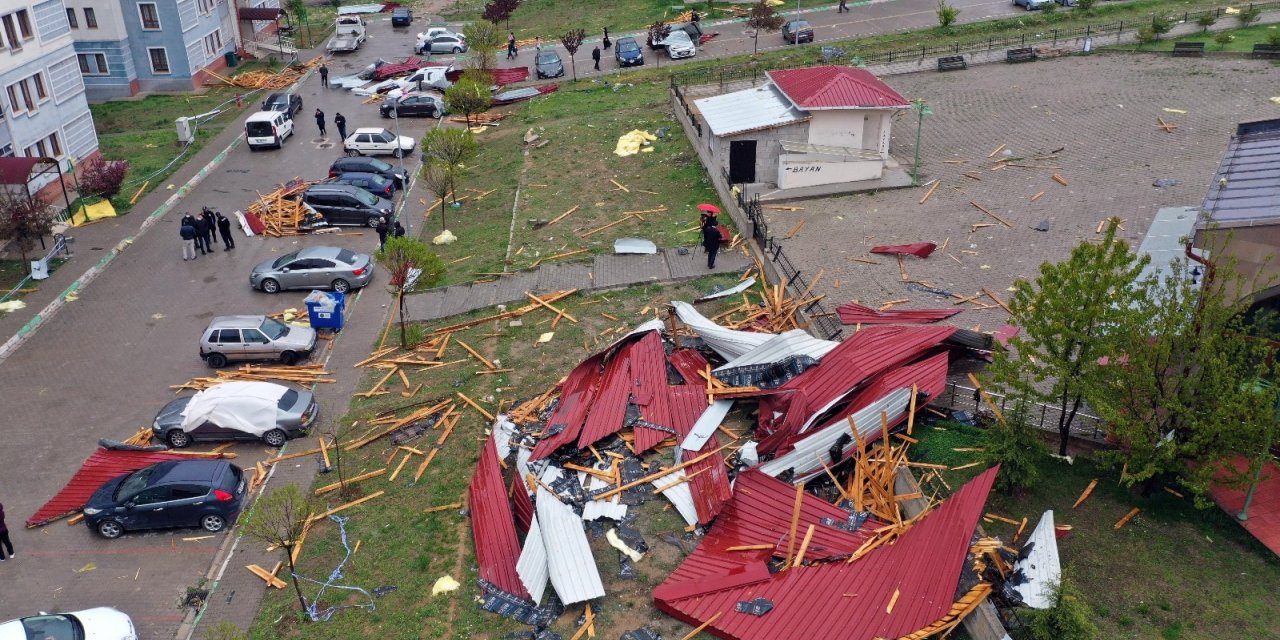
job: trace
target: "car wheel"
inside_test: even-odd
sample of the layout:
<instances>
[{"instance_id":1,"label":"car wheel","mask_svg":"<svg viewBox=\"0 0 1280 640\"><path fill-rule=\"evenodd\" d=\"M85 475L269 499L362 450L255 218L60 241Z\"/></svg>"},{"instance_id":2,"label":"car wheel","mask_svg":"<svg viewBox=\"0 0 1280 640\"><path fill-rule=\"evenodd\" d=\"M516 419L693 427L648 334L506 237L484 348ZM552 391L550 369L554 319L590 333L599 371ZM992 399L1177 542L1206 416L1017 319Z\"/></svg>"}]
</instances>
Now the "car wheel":
<instances>
[{"instance_id":1,"label":"car wheel","mask_svg":"<svg viewBox=\"0 0 1280 640\"><path fill-rule=\"evenodd\" d=\"M397 147L397 148L393 150L392 155L397 158L402 158L406 152L401 148Z\"/></svg>"},{"instance_id":2,"label":"car wheel","mask_svg":"<svg viewBox=\"0 0 1280 640\"><path fill-rule=\"evenodd\" d=\"M227 359L225 355L220 353L211 353L206 356L206 362L209 367L217 369L217 368L221 368L227 365Z\"/></svg>"},{"instance_id":3,"label":"car wheel","mask_svg":"<svg viewBox=\"0 0 1280 640\"><path fill-rule=\"evenodd\" d=\"M284 446L287 440L285 432L279 429L272 429L264 434L263 437L264 442L270 446L278 448Z\"/></svg>"},{"instance_id":4,"label":"car wheel","mask_svg":"<svg viewBox=\"0 0 1280 640\"><path fill-rule=\"evenodd\" d=\"M96 528L97 532L103 537L107 539L114 539L120 537L124 532L124 528L119 522L112 520L104 520L99 522Z\"/></svg>"},{"instance_id":5,"label":"car wheel","mask_svg":"<svg viewBox=\"0 0 1280 640\"><path fill-rule=\"evenodd\" d=\"M460 48L455 46L452 50L452 53L456 55L457 54L461 53L461 49Z\"/></svg>"},{"instance_id":6,"label":"car wheel","mask_svg":"<svg viewBox=\"0 0 1280 640\"><path fill-rule=\"evenodd\" d=\"M290 366L298 363L301 359L298 353L286 350L280 354L279 358L282 363Z\"/></svg>"},{"instance_id":7,"label":"car wheel","mask_svg":"<svg viewBox=\"0 0 1280 640\"><path fill-rule=\"evenodd\" d=\"M275 279L267 278L262 281L261 286L262 291L270 294L274 294L280 291L280 285Z\"/></svg>"},{"instance_id":8,"label":"car wheel","mask_svg":"<svg viewBox=\"0 0 1280 640\"><path fill-rule=\"evenodd\" d=\"M179 449L188 447L192 442L192 438L188 433L179 429L172 429L166 433L165 438L171 448Z\"/></svg>"},{"instance_id":9,"label":"car wheel","mask_svg":"<svg viewBox=\"0 0 1280 640\"><path fill-rule=\"evenodd\" d=\"M390 109L386 117L388 117L394 119L398 118L398 109Z\"/></svg>"},{"instance_id":10,"label":"car wheel","mask_svg":"<svg viewBox=\"0 0 1280 640\"><path fill-rule=\"evenodd\" d=\"M366 226L369 228L377 228L381 216L369 216L366 221Z\"/></svg>"},{"instance_id":11,"label":"car wheel","mask_svg":"<svg viewBox=\"0 0 1280 640\"><path fill-rule=\"evenodd\" d=\"M335 279L332 283L332 287L333 291L343 293L347 293L350 289L350 284L344 279L338 278L340 279Z\"/></svg>"},{"instance_id":12,"label":"car wheel","mask_svg":"<svg viewBox=\"0 0 1280 640\"><path fill-rule=\"evenodd\" d=\"M217 533L224 529L226 525L226 521L223 516L215 514L207 514L201 518L201 527L206 531L212 533Z\"/></svg>"},{"instance_id":13,"label":"car wheel","mask_svg":"<svg viewBox=\"0 0 1280 640\"><path fill-rule=\"evenodd\" d=\"M352 157L361 156L359 150L355 149L349 149L345 152L347 156Z\"/></svg>"}]
</instances>

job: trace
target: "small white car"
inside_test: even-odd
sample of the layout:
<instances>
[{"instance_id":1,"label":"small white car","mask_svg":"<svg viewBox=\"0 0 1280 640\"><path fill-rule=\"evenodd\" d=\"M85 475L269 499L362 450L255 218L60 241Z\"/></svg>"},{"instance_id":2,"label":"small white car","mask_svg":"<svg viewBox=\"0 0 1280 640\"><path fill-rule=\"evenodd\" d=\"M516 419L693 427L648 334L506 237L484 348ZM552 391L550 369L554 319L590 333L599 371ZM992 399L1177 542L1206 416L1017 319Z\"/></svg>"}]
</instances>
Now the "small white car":
<instances>
[{"instance_id":1,"label":"small white car","mask_svg":"<svg viewBox=\"0 0 1280 640\"><path fill-rule=\"evenodd\" d=\"M75 612L53 614L43 613L0 623L0 640L27 640L31 638L62 640L138 640L136 630L128 615L112 607L99 607Z\"/></svg>"},{"instance_id":2,"label":"small white car","mask_svg":"<svg viewBox=\"0 0 1280 640\"><path fill-rule=\"evenodd\" d=\"M417 34L416 39L416 43L414 49L415 53L421 53L425 50L427 43L438 36L452 36L464 41L466 39L464 35L460 33L452 31L446 27L431 27Z\"/></svg>"},{"instance_id":3,"label":"small white car","mask_svg":"<svg viewBox=\"0 0 1280 640\"><path fill-rule=\"evenodd\" d=\"M398 136L384 128L359 128L344 140L344 149L348 156L389 154L398 157L402 157L406 154L413 151L416 145L416 140L408 136Z\"/></svg>"},{"instance_id":4,"label":"small white car","mask_svg":"<svg viewBox=\"0 0 1280 640\"><path fill-rule=\"evenodd\" d=\"M673 30L665 39L661 41L661 46L665 47L671 59L677 59L693 57L696 53L696 47L688 33L682 30Z\"/></svg>"}]
</instances>

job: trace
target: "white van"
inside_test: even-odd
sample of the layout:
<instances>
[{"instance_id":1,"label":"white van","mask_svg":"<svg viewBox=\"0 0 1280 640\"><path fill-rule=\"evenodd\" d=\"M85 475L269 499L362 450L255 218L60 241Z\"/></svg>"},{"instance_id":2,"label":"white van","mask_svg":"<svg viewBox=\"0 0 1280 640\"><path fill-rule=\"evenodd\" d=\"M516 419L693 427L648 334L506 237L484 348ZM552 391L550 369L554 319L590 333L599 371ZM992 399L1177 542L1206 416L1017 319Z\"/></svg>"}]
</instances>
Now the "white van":
<instances>
[{"instance_id":1,"label":"white van","mask_svg":"<svg viewBox=\"0 0 1280 640\"><path fill-rule=\"evenodd\" d=\"M273 146L278 148L282 147L285 138L292 135L294 123L285 112L273 111L260 111L250 116L246 122L246 142L251 150L256 150L261 147Z\"/></svg>"}]
</instances>

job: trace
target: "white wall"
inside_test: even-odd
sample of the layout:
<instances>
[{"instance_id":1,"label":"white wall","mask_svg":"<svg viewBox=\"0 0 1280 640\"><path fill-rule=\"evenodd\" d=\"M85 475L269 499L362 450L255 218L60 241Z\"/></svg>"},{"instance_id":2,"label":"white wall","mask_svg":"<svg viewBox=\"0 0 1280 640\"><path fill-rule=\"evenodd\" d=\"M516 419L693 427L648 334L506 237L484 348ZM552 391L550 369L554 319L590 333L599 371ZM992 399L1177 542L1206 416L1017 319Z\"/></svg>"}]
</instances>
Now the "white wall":
<instances>
[{"instance_id":1,"label":"white wall","mask_svg":"<svg viewBox=\"0 0 1280 640\"><path fill-rule=\"evenodd\" d=\"M118 41L127 39L127 34L122 16L120 2L116 0L64 0L64 6L75 10L78 28L72 29L72 34L76 41ZM93 8L98 27L94 29L88 28L83 11L85 7Z\"/></svg>"},{"instance_id":2,"label":"white wall","mask_svg":"<svg viewBox=\"0 0 1280 640\"><path fill-rule=\"evenodd\" d=\"M879 160L869 161L846 161L813 160L810 156L803 154L784 154L779 156L777 182L779 188L784 189L879 179L883 173L883 162Z\"/></svg>"},{"instance_id":3,"label":"white wall","mask_svg":"<svg viewBox=\"0 0 1280 640\"><path fill-rule=\"evenodd\" d=\"M809 144L858 148L862 148L864 121L864 112L853 110L820 110L810 112L812 116L809 131Z\"/></svg>"}]
</instances>

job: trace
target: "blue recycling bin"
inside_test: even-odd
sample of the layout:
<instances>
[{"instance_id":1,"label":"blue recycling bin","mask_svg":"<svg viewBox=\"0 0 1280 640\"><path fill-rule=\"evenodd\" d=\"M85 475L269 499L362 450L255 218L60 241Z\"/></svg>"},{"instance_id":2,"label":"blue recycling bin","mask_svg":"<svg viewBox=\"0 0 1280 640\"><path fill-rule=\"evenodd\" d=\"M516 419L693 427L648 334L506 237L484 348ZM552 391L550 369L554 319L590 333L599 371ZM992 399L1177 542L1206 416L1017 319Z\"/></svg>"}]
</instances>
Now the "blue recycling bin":
<instances>
[{"instance_id":1,"label":"blue recycling bin","mask_svg":"<svg viewBox=\"0 0 1280 640\"><path fill-rule=\"evenodd\" d=\"M315 329L330 329L336 332L341 331L344 325L345 295L340 292L316 292L328 297L333 302L332 309L328 309L329 305L321 301L306 300L306 303L310 325Z\"/></svg>"}]
</instances>

